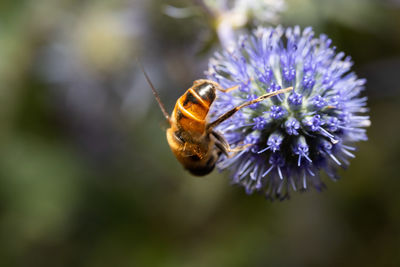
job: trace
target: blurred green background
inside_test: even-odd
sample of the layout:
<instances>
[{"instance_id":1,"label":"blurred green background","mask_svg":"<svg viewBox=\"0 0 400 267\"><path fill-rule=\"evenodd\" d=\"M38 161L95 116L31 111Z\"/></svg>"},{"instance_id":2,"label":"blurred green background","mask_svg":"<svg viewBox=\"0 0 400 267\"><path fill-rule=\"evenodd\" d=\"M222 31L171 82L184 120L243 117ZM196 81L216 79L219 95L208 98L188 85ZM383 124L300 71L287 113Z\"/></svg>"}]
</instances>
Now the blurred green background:
<instances>
[{"instance_id":1,"label":"blurred green background","mask_svg":"<svg viewBox=\"0 0 400 267\"><path fill-rule=\"evenodd\" d=\"M340 172L343 179L336 184L325 178L329 190L322 192L294 193L289 201L271 203L259 195L247 196L242 188L230 186L227 174L215 172L204 178L195 178L183 170L170 151L165 139L163 117L137 65L136 57L141 59L167 107L171 111L177 98L197 79L202 77L210 54L220 48L208 17L201 12L186 18L176 19L165 14L166 5L177 7L193 6L194 2L185 1L91 0L1 0L0 5L0 266L400 266L400 137L400 2L395 0L302 0L288 0L278 22L284 25L314 26L316 33L327 33L340 51L353 56L355 73L368 80L367 89L372 125L368 130L370 141L358 144L359 150L349 169Z\"/></svg>"}]
</instances>

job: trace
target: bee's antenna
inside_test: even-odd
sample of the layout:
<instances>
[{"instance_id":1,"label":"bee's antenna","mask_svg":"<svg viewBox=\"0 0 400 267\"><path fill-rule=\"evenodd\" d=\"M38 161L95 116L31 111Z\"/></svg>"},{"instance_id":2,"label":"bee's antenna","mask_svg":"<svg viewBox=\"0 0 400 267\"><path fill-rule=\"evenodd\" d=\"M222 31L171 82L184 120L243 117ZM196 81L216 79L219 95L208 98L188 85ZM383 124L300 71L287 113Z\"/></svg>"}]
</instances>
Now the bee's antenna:
<instances>
[{"instance_id":1,"label":"bee's antenna","mask_svg":"<svg viewBox=\"0 0 400 267\"><path fill-rule=\"evenodd\" d=\"M157 91L153 85L150 79L141 62L138 58L137 60L142 71L146 79L152 90L153 94L155 97L158 103L160 108L168 122L170 123L170 117L166 110L164 105L161 100Z\"/></svg>"}]
</instances>

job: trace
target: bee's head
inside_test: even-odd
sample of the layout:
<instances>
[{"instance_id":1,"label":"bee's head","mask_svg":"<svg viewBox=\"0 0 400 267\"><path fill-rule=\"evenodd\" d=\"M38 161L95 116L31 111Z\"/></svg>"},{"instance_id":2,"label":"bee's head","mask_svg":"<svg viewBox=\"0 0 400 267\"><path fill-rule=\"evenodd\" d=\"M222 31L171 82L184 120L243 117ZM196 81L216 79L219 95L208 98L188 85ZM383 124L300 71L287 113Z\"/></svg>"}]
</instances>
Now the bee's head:
<instances>
[{"instance_id":1,"label":"bee's head","mask_svg":"<svg viewBox=\"0 0 400 267\"><path fill-rule=\"evenodd\" d=\"M167 130L167 139L171 149L177 159L183 166L186 169L192 174L198 176L202 176L207 174L211 172L214 168L216 162L218 158L218 154L214 150L210 149L209 143L206 141L206 145L193 142L190 138L186 139L184 134L174 131L171 128Z\"/></svg>"},{"instance_id":2,"label":"bee's head","mask_svg":"<svg viewBox=\"0 0 400 267\"><path fill-rule=\"evenodd\" d=\"M213 155L212 155L207 159L206 160L202 159L195 155L189 157L192 162L193 160L193 164L186 165L186 169L192 174L196 176L203 176L208 174L214 170L217 158Z\"/></svg>"}]
</instances>

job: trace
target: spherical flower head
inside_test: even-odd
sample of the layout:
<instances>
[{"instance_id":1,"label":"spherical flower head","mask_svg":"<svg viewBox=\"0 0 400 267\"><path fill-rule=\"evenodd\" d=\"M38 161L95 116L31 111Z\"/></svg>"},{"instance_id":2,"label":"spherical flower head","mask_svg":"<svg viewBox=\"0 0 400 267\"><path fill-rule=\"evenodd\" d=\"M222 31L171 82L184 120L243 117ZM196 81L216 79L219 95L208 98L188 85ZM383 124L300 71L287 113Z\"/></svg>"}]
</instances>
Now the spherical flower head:
<instances>
[{"instance_id":1,"label":"spherical flower head","mask_svg":"<svg viewBox=\"0 0 400 267\"><path fill-rule=\"evenodd\" d=\"M242 36L234 47L216 54L209 62L208 78L218 82L224 89L239 85L237 90L219 94L211 108L211 121L233 106L237 106L251 99L282 88L293 87L293 91L269 98L255 105L247 106L217 127L233 148L238 148L239 152L234 152L228 157L222 156L217 165L220 170L229 169L232 174L232 182L244 186L247 193L260 192L270 199L286 199L291 191L307 190L310 186L322 191L324 185L319 176L323 171L334 180L338 179L336 172L339 166L344 167L349 164L348 158L353 158L354 143L367 139L365 127L369 126L370 122L366 106L366 97L360 97L360 93L364 88L365 80L358 78L351 70L352 63L350 58L345 56L343 52L337 53L326 35L315 37L311 27L301 30L299 26L285 29L279 26L275 28L258 28L251 36Z\"/></svg>"}]
</instances>

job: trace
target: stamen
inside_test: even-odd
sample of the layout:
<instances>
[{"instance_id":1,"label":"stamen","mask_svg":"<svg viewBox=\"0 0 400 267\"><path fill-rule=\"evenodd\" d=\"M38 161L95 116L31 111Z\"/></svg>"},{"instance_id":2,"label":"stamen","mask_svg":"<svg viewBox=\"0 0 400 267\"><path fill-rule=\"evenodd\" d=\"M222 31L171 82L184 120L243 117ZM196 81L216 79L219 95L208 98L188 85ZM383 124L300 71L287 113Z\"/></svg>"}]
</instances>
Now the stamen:
<instances>
[{"instance_id":1,"label":"stamen","mask_svg":"<svg viewBox=\"0 0 400 267\"><path fill-rule=\"evenodd\" d=\"M333 160L340 166L342 165L338 159L331 153L327 152L327 153L332 159Z\"/></svg>"},{"instance_id":2,"label":"stamen","mask_svg":"<svg viewBox=\"0 0 400 267\"><path fill-rule=\"evenodd\" d=\"M323 128L321 127L319 127L319 129L322 133L324 136L328 137L333 144L336 144L340 141L334 138L336 137L330 133Z\"/></svg>"},{"instance_id":3,"label":"stamen","mask_svg":"<svg viewBox=\"0 0 400 267\"><path fill-rule=\"evenodd\" d=\"M342 149L343 154L344 153L348 156L352 158L355 158L355 155L343 148Z\"/></svg>"},{"instance_id":4,"label":"stamen","mask_svg":"<svg viewBox=\"0 0 400 267\"><path fill-rule=\"evenodd\" d=\"M266 172L262 174L262 177L265 177L267 174L268 176L268 174L274 167L275 166L271 166Z\"/></svg>"},{"instance_id":5,"label":"stamen","mask_svg":"<svg viewBox=\"0 0 400 267\"><path fill-rule=\"evenodd\" d=\"M281 180L283 180L283 176L281 170L281 169L278 165L277 167L279 176Z\"/></svg>"},{"instance_id":6,"label":"stamen","mask_svg":"<svg viewBox=\"0 0 400 267\"><path fill-rule=\"evenodd\" d=\"M307 189L307 183L306 174L304 170L303 175L303 180L302 178L303 182L303 189Z\"/></svg>"}]
</instances>

